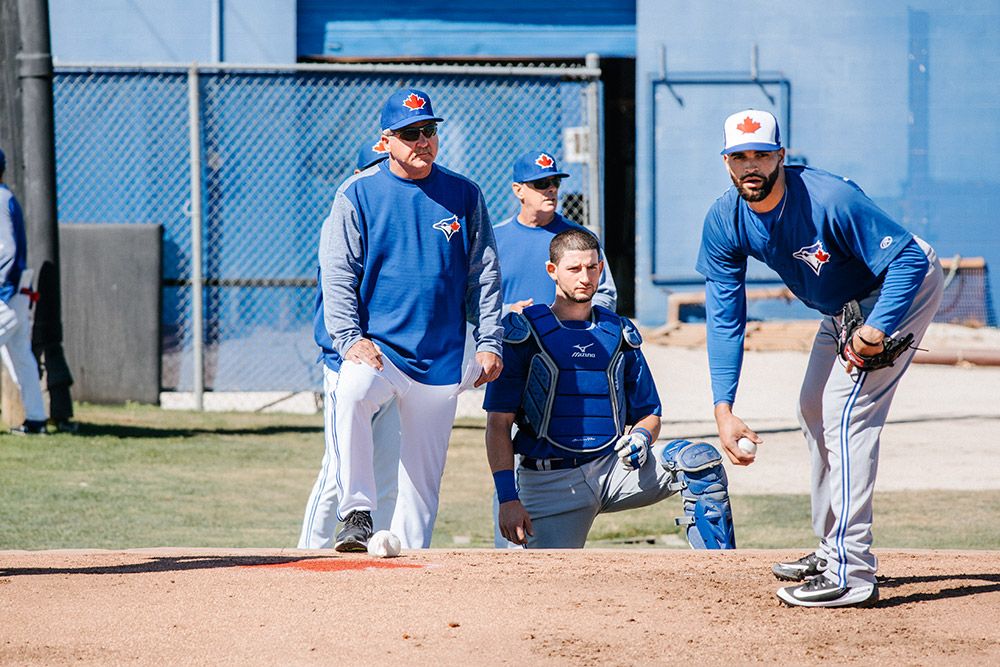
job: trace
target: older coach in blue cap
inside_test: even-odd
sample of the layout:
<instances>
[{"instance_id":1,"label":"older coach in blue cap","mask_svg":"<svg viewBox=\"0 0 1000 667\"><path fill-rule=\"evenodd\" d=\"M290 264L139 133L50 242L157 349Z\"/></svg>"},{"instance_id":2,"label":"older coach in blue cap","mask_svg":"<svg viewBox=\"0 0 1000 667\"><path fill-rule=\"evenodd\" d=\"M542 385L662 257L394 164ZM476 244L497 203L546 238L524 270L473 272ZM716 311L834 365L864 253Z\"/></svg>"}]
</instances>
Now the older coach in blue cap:
<instances>
[{"instance_id":1,"label":"older coach in blue cap","mask_svg":"<svg viewBox=\"0 0 1000 667\"><path fill-rule=\"evenodd\" d=\"M542 150L533 150L522 155L514 162L512 189L521 206L517 214L497 224L494 228L503 277L504 312L520 310L531 304L551 304L555 294L555 286L546 269L550 241L559 233L581 225L564 217L557 212L561 182L570 175L560 170L553 154ZM594 299L595 304L616 310L616 287L602 249L601 258L605 265Z\"/></svg>"},{"instance_id":2,"label":"older coach in blue cap","mask_svg":"<svg viewBox=\"0 0 1000 667\"><path fill-rule=\"evenodd\" d=\"M405 548L429 547L436 515L441 478L462 375L466 319L473 324L479 373L477 386L495 379L501 370L501 284L493 234L482 194L474 182L435 164L440 117L434 114L428 93L408 87L391 95L383 106L381 128L389 153L388 159L349 178L338 190L330 214L323 223L319 252L324 323L335 350L344 358L335 392L336 477L340 499L336 515L345 523L333 546L340 551L364 550L372 533L371 512L377 507L371 422L375 410L395 396L400 416L399 490L390 528Z\"/></svg>"}]
</instances>

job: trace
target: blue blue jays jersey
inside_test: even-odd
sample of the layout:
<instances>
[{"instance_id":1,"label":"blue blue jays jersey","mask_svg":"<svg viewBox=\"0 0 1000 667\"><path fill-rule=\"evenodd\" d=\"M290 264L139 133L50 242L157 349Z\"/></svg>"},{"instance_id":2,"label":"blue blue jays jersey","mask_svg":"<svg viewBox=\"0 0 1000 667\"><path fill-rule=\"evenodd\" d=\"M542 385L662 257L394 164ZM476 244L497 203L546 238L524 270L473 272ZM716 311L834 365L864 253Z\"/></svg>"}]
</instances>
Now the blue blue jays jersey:
<instances>
[{"instance_id":1,"label":"blue blue jays jersey","mask_svg":"<svg viewBox=\"0 0 1000 667\"><path fill-rule=\"evenodd\" d=\"M385 355L408 376L422 384L439 385L456 383L460 380L467 320L477 324L477 349L500 353L501 284L495 243L482 195L475 183L435 164L428 177L414 181L397 177L384 162L349 179L338 191L330 214L323 225L319 256L326 327L336 350L343 354L363 336L377 342Z\"/></svg>"},{"instance_id":2,"label":"blue blue jays jersey","mask_svg":"<svg viewBox=\"0 0 1000 667\"><path fill-rule=\"evenodd\" d=\"M807 167L785 166L786 192L783 200L771 212L756 214L732 187L716 201L706 216L697 270L708 278L721 283L742 283L745 278L747 257L754 257L774 270L793 293L807 305L827 315L837 314L846 302L867 295L880 284L881 275L896 256L914 237L890 218L851 181L820 170Z\"/></svg>"},{"instance_id":3,"label":"blue blue jays jersey","mask_svg":"<svg viewBox=\"0 0 1000 667\"><path fill-rule=\"evenodd\" d=\"M530 373L533 358L540 353L541 349L535 337L530 337L522 343L512 343L505 341L503 345L503 368L499 377L486 386L484 409L490 412L518 413L521 408ZM623 347L625 423L631 425L647 415L661 415L660 400L649 368L639 348ZM566 448L557 446L547 439L535 437L529 430L519 430L514 439L515 453L534 458L562 458L567 456ZM559 324L566 329L587 330L595 328L599 322L595 314L590 321L563 321ZM556 401L582 400L584 392L567 392L561 386ZM613 442L601 450L588 452L595 457L609 453L613 448ZM607 316L616 317L613 312L607 311ZM548 307L536 305L532 309Z\"/></svg>"}]
</instances>

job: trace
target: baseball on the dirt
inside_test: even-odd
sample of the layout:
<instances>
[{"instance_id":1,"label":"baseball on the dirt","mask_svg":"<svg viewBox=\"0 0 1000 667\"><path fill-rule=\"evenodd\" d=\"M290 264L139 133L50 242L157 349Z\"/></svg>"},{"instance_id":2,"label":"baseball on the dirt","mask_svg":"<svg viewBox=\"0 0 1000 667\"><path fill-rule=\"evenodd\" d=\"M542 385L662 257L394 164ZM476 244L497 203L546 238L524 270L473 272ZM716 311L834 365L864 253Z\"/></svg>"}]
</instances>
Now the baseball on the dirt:
<instances>
[{"instance_id":1,"label":"baseball on the dirt","mask_svg":"<svg viewBox=\"0 0 1000 667\"><path fill-rule=\"evenodd\" d=\"M738 447L745 453L751 455L755 455L757 448L757 444L748 438L742 436L737 443Z\"/></svg>"},{"instance_id":2,"label":"baseball on the dirt","mask_svg":"<svg viewBox=\"0 0 1000 667\"><path fill-rule=\"evenodd\" d=\"M372 535L368 542L367 550L369 554L381 558L394 557L399 555L401 550L401 544L398 537L388 530L379 530Z\"/></svg>"}]
</instances>

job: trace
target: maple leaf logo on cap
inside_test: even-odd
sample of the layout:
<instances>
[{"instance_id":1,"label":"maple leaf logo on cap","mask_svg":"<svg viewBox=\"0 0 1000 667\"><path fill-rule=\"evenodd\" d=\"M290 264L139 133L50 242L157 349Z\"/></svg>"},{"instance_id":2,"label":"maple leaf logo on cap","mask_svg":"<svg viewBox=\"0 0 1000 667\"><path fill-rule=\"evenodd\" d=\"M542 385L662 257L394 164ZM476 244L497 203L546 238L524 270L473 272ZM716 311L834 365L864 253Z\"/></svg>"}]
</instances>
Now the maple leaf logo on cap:
<instances>
[{"instance_id":1,"label":"maple leaf logo on cap","mask_svg":"<svg viewBox=\"0 0 1000 667\"><path fill-rule=\"evenodd\" d=\"M535 161L537 165L538 165L544 169L552 167L554 165L554 161L549 155L542 153Z\"/></svg>"},{"instance_id":2,"label":"maple leaf logo on cap","mask_svg":"<svg viewBox=\"0 0 1000 667\"><path fill-rule=\"evenodd\" d=\"M403 102L404 106L411 110L415 110L422 109L426 103L425 99L412 92Z\"/></svg>"},{"instance_id":3,"label":"maple leaf logo on cap","mask_svg":"<svg viewBox=\"0 0 1000 667\"><path fill-rule=\"evenodd\" d=\"M374 153L389 153L388 142L388 137L383 136L371 149Z\"/></svg>"},{"instance_id":4,"label":"maple leaf logo on cap","mask_svg":"<svg viewBox=\"0 0 1000 667\"><path fill-rule=\"evenodd\" d=\"M740 130L743 134L751 134L756 132L761 126L760 124L754 121L751 117L747 116L740 124L736 125L736 129Z\"/></svg>"}]
</instances>

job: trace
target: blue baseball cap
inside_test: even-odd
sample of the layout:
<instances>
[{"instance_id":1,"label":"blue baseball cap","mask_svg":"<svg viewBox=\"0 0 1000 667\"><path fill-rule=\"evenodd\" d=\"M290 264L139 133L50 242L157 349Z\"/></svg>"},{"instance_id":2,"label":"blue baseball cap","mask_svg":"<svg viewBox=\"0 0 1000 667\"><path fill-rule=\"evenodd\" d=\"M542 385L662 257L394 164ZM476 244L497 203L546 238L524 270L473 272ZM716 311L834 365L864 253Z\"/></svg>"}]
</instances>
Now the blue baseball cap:
<instances>
[{"instance_id":1,"label":"blue baseball cap","mask_svg":"<svg viewBox=\"0 0 1000 667\"><path fill-rule=\"evenodd\" d=\"M776 118L770 112L752 109L748 109L732 115L727 118L724 125L724 148L721 154L725 155L740 151L778 151L781 147L780 134Z\"/></svg>"},{"instance_id":2,"label":"blue baseball cap","mask_svg":"<svg viewBox=\"0 0 1000 667\"><path fill-rule=\"evenodd\" d=\"M443 121L443 118L435 116L432 110L430 97L424 92L416 89L405 89L394 93L386 102L381 113L381 130L386 131L394 131L420 121Z\"/></svg>"},{"instance_id":3,"label":"blue baseball cap","mask_svg":"<svg viewBox=\"0 0 1000 667\"><path fill-rule=\"evenodd\" d=\"M542 151L532 151L525 154L514 163L513 172L513 182L528 182L553 177L567 178L569 174L559 171L554 156Z\"/></svg>"},{"instance_id":4,"label":"blue baseball cap","mask_svg":"<svg viewBox=\"0 0 1000 667\"><path fill-rule=\"evenodd\" d=\"M368 141L363 143L359 151L356 169L363 170L389 157L389 153L387 137L381 137L377 142Z\"/></svg>"}]
</instances>

